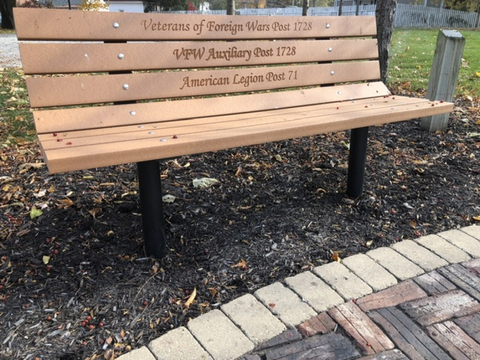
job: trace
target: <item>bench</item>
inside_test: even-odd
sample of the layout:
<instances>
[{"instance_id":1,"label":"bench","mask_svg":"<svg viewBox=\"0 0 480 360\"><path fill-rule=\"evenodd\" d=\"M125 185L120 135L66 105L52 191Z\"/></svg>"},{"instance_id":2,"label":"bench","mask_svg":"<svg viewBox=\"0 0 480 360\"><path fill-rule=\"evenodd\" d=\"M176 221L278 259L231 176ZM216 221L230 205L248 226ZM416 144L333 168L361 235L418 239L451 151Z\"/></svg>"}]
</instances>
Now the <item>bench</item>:
<instances>
[{"instance_id":1,"label":"bench","mask_svg":"<svg viewBox=\"0 0 480 360\"><path fill-rule=\"evenodd\" d=\"M127 163L137 163L146 254L161 258L165 251L159 160L200 153L352 129L346 192L350 197L357 197L362 193L368 131L370 126L419 118L453 111L452 103L392 95L380 80L375 18L370 16L354 17L285 17L117 13L15 8L15 21L23 66L37 133L44 159L51 173L61 173Z\"/></svg>"}]
</instances>

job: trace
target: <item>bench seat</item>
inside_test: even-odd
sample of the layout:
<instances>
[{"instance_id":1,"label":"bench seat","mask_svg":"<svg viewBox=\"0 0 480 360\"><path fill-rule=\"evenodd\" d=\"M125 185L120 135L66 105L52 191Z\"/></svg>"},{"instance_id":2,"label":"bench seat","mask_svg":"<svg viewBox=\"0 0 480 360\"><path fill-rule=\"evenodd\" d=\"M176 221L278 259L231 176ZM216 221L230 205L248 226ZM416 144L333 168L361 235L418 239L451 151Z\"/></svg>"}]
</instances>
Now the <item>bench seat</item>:
<instances>
[{"instance_id":1,"label":"bench seat","mask_svg":"<svg viewBox=\"0 0 480 360\"><path fill-rule=\"evenodd\" d=\"M160 122L155 114L162 113L162 108L169 103L156 103L116 106L114 113L107 107L102 107L36 112L35 117L37 125L42 123L42 119L49 119L50 124L54 118L57 128L50 130L48 126L38 134L41 147L50 172L54 173L150 160L172 158L180 156L281 140L369 126L421 117L426 113L432 113L444 108L444 104L438 101L427 102L422 99L385 95L385 96L282 109L213 116L207 110L204 116L190 118L178 111L179 119L166 119ZM77 123L84 121L91 123L97 121L107 122L109 119L118 124L100 128L72 130L60 125L63 119ZM213 106L204 106L210 99L201 100L198 108L212 110ZM378 82L371 87L382 89L383 84ZM186 112L191 112L192 108L185 108ZM234 96L227 99L235 101ZM129 115L134 110L135 116Z\"/></svg>"}]
</instances>

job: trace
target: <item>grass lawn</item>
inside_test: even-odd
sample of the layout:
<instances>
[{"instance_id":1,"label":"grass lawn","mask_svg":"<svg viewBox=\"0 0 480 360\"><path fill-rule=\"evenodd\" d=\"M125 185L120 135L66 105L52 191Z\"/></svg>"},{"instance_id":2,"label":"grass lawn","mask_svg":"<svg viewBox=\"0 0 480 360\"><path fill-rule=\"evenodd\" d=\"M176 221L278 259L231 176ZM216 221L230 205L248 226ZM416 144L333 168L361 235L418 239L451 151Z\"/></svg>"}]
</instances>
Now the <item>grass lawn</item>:
<instances>
[{"instance_id":1,"label":"grass lawn","mask_svg":"<svg viewBox=\"0 0 480 360\"><path fill-rule=\"evenodd\" d=\"M394 31L391 49L391 57L389 67L389 77L388 84L391 89L400 88L408 91L419 92L423 93L427 90L439 29L398 29ZM480 96L480 31L462 30L459 32L464 36L466 40L462 64L457 85L456 95L460 95L476 97Z\"/></svg>"}]
</instances>

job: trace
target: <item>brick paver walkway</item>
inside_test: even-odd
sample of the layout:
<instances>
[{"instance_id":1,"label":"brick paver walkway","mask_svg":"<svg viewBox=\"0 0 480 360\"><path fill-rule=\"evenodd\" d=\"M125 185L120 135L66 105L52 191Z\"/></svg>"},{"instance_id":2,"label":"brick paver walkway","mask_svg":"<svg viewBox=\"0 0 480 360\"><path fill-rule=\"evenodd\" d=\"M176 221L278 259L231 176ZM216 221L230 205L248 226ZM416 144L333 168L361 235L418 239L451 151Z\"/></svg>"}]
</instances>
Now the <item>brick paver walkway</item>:
<instances>
[{"instance_id":1,"label":"brick paver walkway","mask_svg":"<svg viewBox=\"0 0 480 360\"><path fill-rule=\"evenodd\" d=\"M348 258L340 263L330 263L260 289L252 295L245 295L189 322L186 328L176 329L153 341L149 345L120 357L121 360L144 359L216 359L270 360L325 359L480 359L480 225L465 228L398 243L388 248L382 248Z\"/></svg>"}]
</instances>

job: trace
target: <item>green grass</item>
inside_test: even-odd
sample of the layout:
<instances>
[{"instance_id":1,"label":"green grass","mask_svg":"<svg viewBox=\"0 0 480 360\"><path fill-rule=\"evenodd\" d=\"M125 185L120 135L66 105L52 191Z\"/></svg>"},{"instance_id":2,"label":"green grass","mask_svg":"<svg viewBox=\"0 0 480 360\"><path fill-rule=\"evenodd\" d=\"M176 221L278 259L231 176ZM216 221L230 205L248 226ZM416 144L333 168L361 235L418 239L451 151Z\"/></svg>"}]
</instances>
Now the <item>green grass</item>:
<instances>
[{"instance_id":1,"label":"green grass","mask_svg":"<svg viewBox=\"0 0 480 360\"><path fill-rule=\"evenodd\" d=\"M5 147L12 143L16 143L26 141L31 141L35 135L32 116L30 112L28 98L25 83L22 77L23 73L20 69L10 68L5 68L0 74L0 107L2 111L0 118L0 146Z\"/></svg>"},{"instance_id":2,"label":"green grass","mask_svg":"<svg viewBox=\"0 0 480 360\"><path fill-rule=\"evenodd\" d=\"M410 92L424 93L427 89L439 30L437 29L422 30L412 29L399 29L394 31L391 48L389 68L389 73L388 86L392 89L398 89ZM480 31L462 30L460 32L466 39L462 63L457 84L456 96L469 96L476 97L480 96Z\"/></svg>"}]
</instances>

